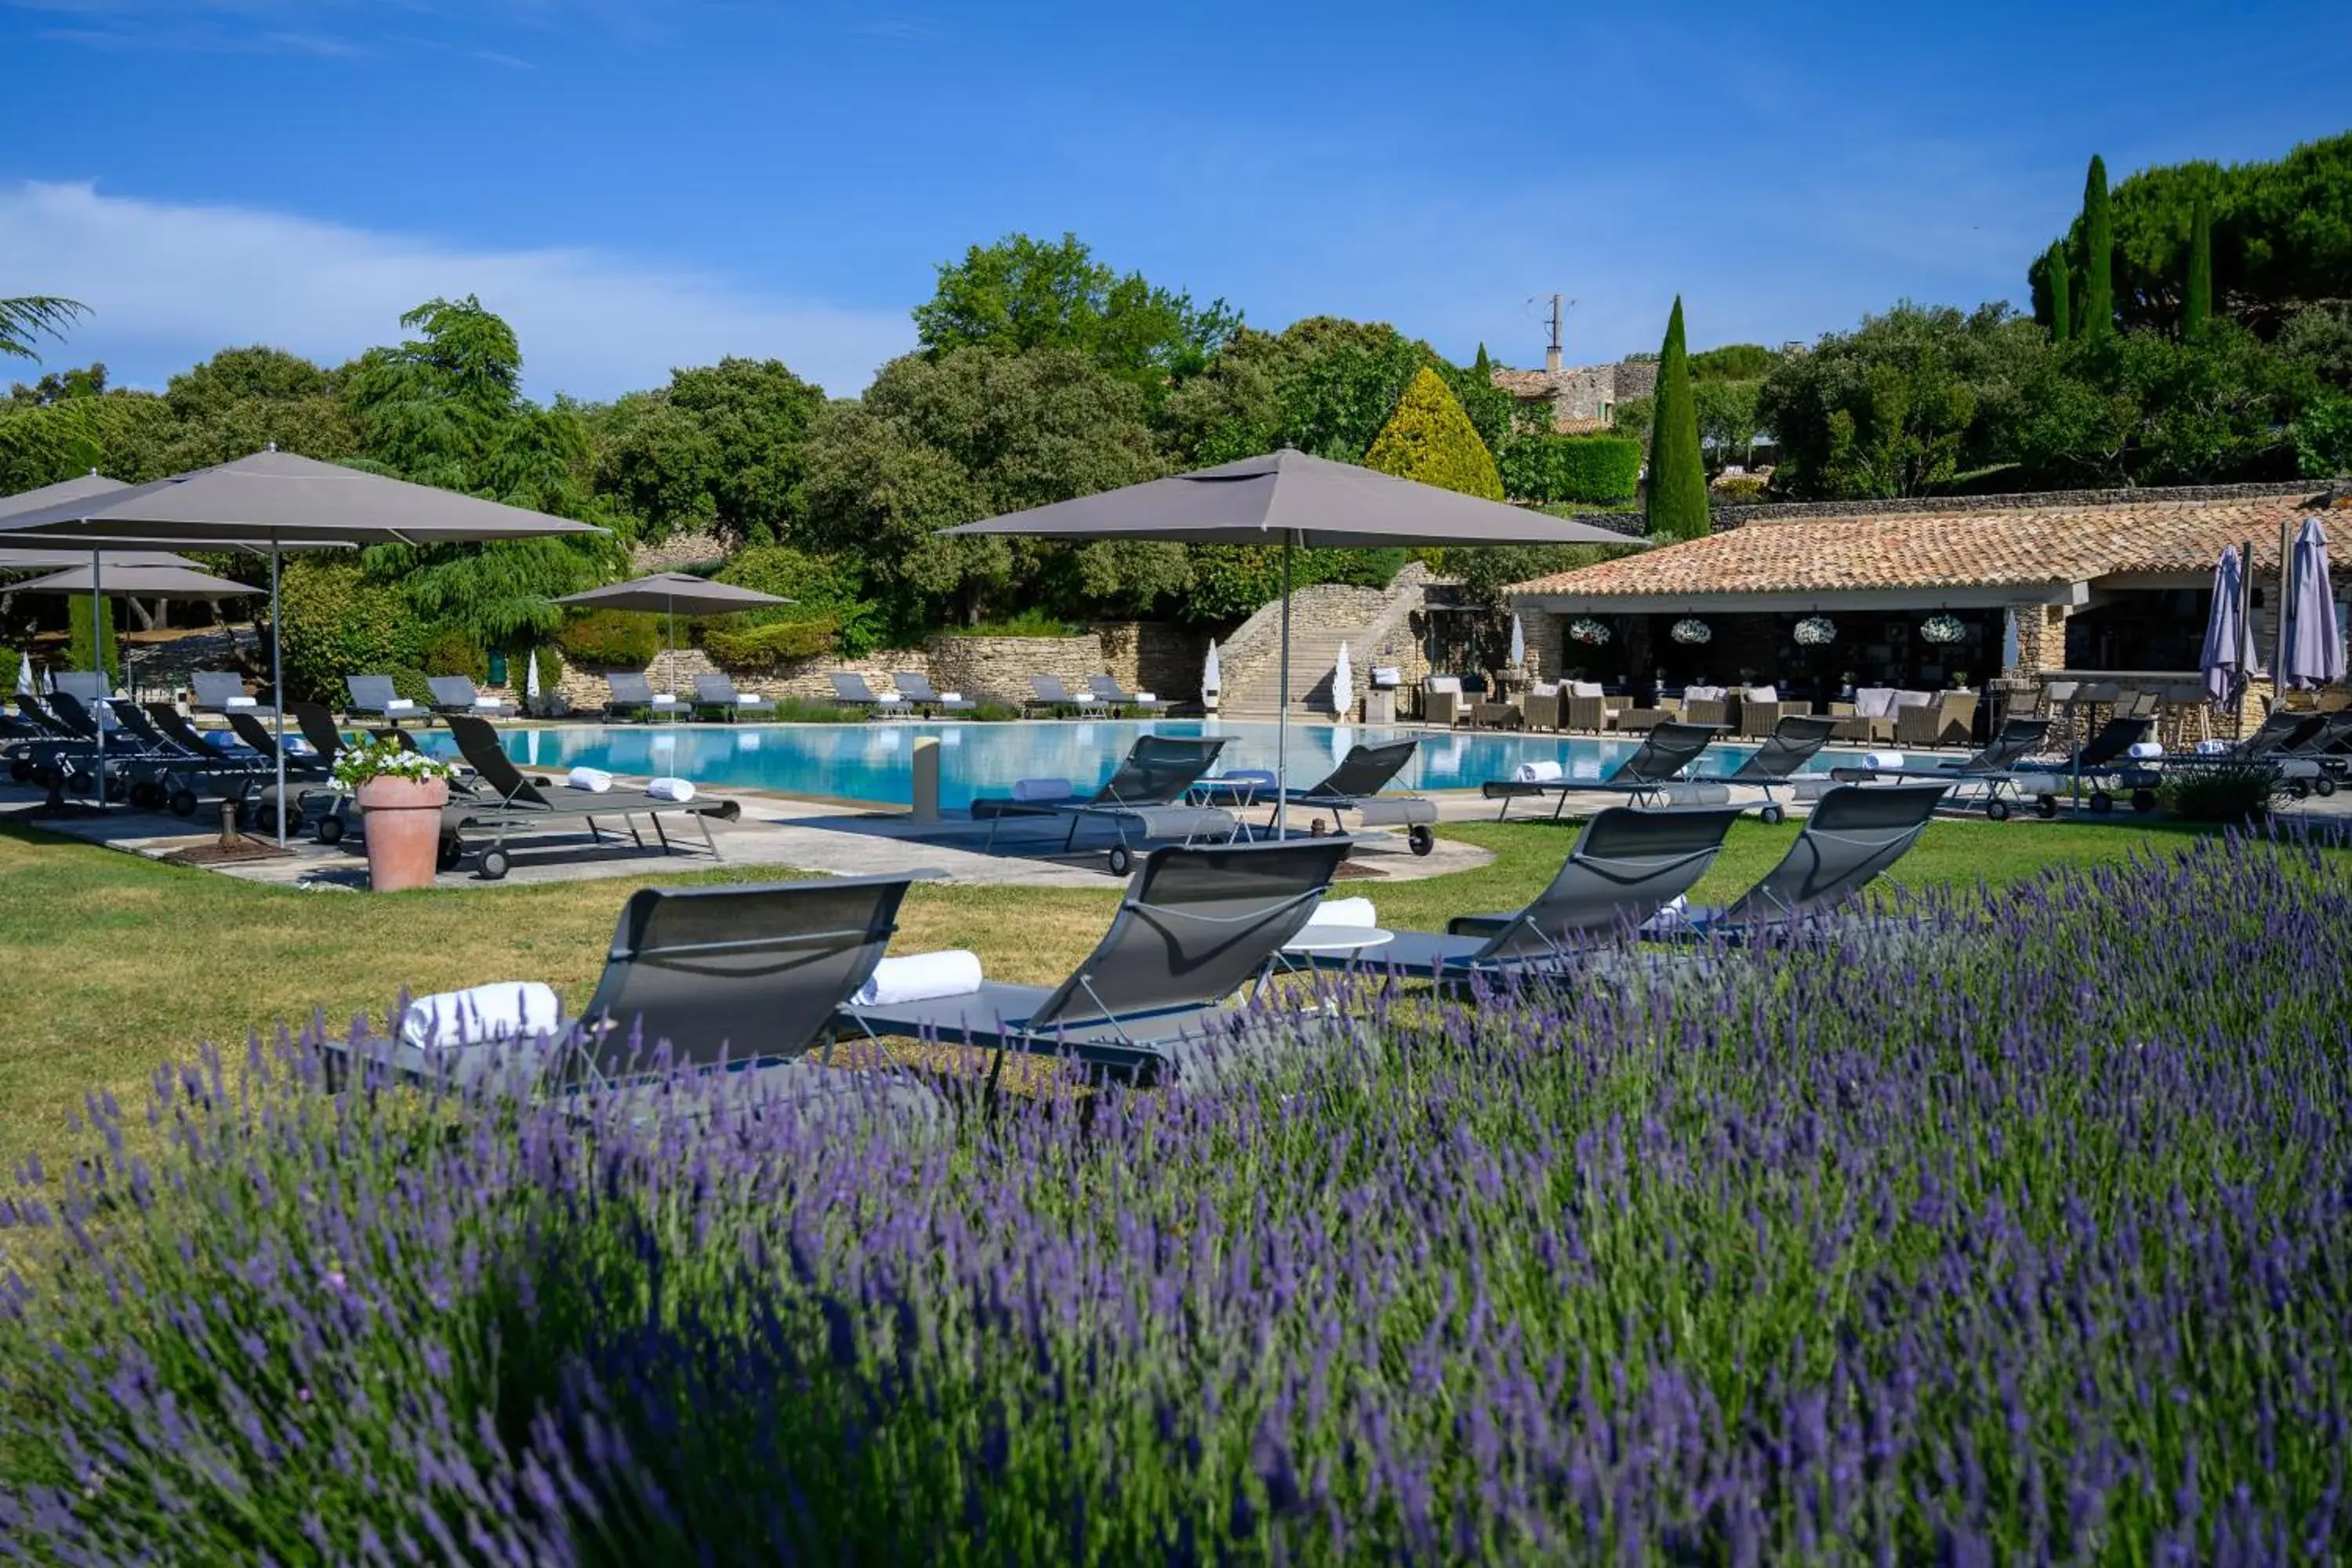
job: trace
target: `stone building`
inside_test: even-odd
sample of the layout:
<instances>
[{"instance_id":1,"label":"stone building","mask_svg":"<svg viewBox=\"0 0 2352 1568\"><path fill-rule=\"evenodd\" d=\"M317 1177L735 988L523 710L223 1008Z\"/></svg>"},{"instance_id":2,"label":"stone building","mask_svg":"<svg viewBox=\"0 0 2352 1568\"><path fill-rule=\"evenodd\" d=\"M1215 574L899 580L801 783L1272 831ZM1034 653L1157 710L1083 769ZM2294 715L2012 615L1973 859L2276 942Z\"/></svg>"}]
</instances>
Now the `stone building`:
<instances>
[{"instance_id":1,"label":"stone building","mask_svg":"<svg viewBox=\"0 0 2352 1568\"><path fill-rule=\"evenodd\" d=\"M1618 409L1627 401L1654 394L1657 366L1654 361L1636 361L1578 367L1562 367L1555 352L1548 356L1548 367L1538 370L1494 369L1490 374L1492 383L1525 405L1549 405L1553 428L1563 433L1588 433L1609 429L1614 425Z\"/></svg>"}]
</instances>

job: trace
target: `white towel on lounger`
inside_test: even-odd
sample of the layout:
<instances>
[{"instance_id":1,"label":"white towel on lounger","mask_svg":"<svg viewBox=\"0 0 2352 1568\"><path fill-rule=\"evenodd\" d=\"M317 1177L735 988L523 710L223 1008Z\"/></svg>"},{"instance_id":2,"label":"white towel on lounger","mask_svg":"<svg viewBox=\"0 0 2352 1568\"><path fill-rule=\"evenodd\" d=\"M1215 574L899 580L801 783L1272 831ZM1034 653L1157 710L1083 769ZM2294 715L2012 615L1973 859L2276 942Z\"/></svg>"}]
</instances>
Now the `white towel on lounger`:
<instances>
[{"instance_id":1,"label":"white towel on lounger","mask_svg":"<svg viewBox=\"0 0 2352 1568\"><path fill-rule=\"evenodd\" d=\"M609 792L613 786L613 775L607 772L579 765L570 770L565 782L567 788L599 794Z\"/></svg>"},{"instance_id":2,"label":"white towel on lounger","mask_svg":"<svg viewBox=\"0 0 2352 1568\"><path fill-rule=\"evenodd\" d=\"M1564 775L1562 764L1555 760L1545 759L1520 763L1514 775L1514 782L1524 784L1542 784L1560 781Z\"/></svg>"},{"instance_id":3,"label":"white towel on lounger","mask_svg":"<svg viewBox=\"0 0 2352 1568\"><path fill-rule=\"evenodd\" d=\"M400 1020L398 1034L404 1042L427 1052L553 1035L564 1027L560 1001L552 988L538 982L509 982L486 984L451 993L436 994L413 999Z\"/></svg>"},{"instance_id":4,"label":"white towel on lounger","mask_svg":"<svg viewBox=\"0 0 2352 1568\"><path fill-rule=\"evenodd\" d=\"M984 976L978 955L965 950L943 950L882 959L852 1000L855 1005L882 1005L976 994L981 989Z\"/></svg>"},{"instance_id":5,"label":"white towel on lounger","mask_svg":"<svg viewBox=\"0 0 2352 1568\"><path fill-rule=\"evenodd\" d=\"M645 792L648 797L676 804L683 804L694 800L696 794L695 785L688 780L672 776L659 776L649 780Z\"/></svg>"},{"instance_id":6,"label":"white towel on lounger","mask_svg":"<svg viewBox=\"0 0 2352 1568\"><path fill-rule=\"evenodd\" d=\"M1016 781L1012 787L1012 799L1021 802L1041 802L1068 799L1076 794L1070 780L1055 778L1029 778Z\"/></svg>"},{"instance_id":7,"label":"white towel on lounger","mask_svg":"<svg viewBox=\"0 0 2352 1568\"><path fill-rule=\"evenodd\" d=\"M1904 754L1896 752L1873 752L1865 753L1862 765L1872 771L1900 771L1905 765Z\"/></svg>"},{"instance_id":8,"label":"white towel on lounger","mask_svg":"<svg viewBox=\"0 0 2352 1568\"><path fill-rule=\"evenodd\" d=\"M2132 743L2127 749L2126 755L2136 760L2147 760L2159 758L2165 754L2165 750L2161 742L2143 741Z\"/></svg>"}]
</instances>

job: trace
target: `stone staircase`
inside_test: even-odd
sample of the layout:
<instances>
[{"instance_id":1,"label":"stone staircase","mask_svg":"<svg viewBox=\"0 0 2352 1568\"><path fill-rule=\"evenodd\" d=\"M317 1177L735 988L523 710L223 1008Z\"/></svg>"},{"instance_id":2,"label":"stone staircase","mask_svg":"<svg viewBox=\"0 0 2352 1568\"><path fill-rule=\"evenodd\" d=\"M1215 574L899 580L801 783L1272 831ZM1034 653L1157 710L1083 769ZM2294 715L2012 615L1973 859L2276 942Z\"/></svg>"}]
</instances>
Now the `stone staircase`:
<instances>
[{"instance_id":1,"label":"stone staircase","mask_svg":"<svg viewBox=\"0 0 2352 1568\"><path fill-rule=\"evenodd\" d=\"M1410 614L1423 604L1427 570L1417 563L1408 566L1386 591L1335 584L1316 584L1294 593L1290 667L1290 717L1309 722L1332 719L1331 684L1341 643L1349 647L1356 698L1360 700L1375 663L1402 665L1408 682L1419 678L1420 650L1409 626ZM1260 609L1219 648L1223 681L1220 716L1229 719L1271 721L1280 712L1280 606L1278 602Z\"/></svg>"}]
</instances>

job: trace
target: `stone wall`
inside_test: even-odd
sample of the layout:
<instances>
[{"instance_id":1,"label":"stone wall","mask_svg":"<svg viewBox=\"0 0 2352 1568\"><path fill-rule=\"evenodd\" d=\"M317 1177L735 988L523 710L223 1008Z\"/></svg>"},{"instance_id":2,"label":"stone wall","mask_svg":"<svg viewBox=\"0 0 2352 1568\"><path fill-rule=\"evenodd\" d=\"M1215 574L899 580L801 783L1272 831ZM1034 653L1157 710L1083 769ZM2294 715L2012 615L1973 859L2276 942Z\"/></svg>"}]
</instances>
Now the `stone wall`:
<instances>
[{"instance_id":1,"label":"stone wall","mask_svg":"<svg viewBox=\"0 0 2352 1568\"><path fill-rule=\"evenodd\" d=\"M724 562L731 552L727 544L713 533L680 533L657 542L640 542L631 546L632 574L642 575L661 572L686 570Z\"/></svg>"},{"instance_id":2,"label":"stone wall","mask_svg":"<svg viewBox=\"0 0 2352 1568\"><path fill-rule=\"evenodd\" d=\"M1197 700L1207 645L1205 635L1171 623L1125 621L1097 623L1094 628L1102 650L1103 667L1129 691L1150 691L1169 701L1188 702Z\"/></svg>"},{"instance_id":3,"label":"stone wall","mask_svg":"<svg viewBox=\"0 0 2352 1568\"><path fill-rule=\"evenodd\" d=\"M1102 637L1092 632L1073 637L979 637L942 636L931 637L928 646L930 676L937 689L960 691L965 696L1016 704L1031 696L1030 677L1037 675L1058 676L1070 689L1083 690L1088 679L1108 668Z\"/></svg>"},{"instance_id":4,"label":"stone wall","mask_svg":"<svg viewBox=\"0 0 2352 1568\"><path fill-rule=\"evenodd\" d=\"M926 649L885 650L857 660L824 655L790 661L764 673L737 672L734 677L738 690L782 699L832 701L836 694L828 677L838 670L862 673L876 690L888 689L894 673L902 670L928 672L929 662ZM688 647L659 652L646 671L652 690L692 697L695 675L715 672L718 668L700 648ZM603 708L610 699L605 672L568 666L560 690L570 711L593 710Z\"/></svg>"}]
</instances>

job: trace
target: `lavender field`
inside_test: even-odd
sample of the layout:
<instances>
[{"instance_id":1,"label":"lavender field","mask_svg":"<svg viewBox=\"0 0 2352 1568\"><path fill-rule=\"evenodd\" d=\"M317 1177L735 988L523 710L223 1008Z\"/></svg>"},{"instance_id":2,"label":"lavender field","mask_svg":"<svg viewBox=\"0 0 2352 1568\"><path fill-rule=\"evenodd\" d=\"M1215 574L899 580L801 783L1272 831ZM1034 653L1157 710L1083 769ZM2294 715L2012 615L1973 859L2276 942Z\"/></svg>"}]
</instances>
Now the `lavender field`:
<instances>
[{"instance_id":1,"label":"lavender field","mask_svg":"<svg viewBox=\"0 0 2352 1568\"><path fill-rule=\"evenodd\" d=\"M162 1078L149 1108L93 1107L111 1156L77 1173L26 1171L0 1210L0 1555L47 1562L2289 1562L2342 1553L2352 1401L2352 896L2342 855L2305 845L2211 841L2165 858L1911 905L1906 917L1759 952L1604 950L1575 987L1446 1003L1362 993L1340 1015L1261 1020L1199 1087L982 1103L949 1093L928 1116L879 1091L750 1112L687 1083L583 1122L573 1109L321 1095L299 1042Z\"/></svg>"}]
</instances>

